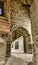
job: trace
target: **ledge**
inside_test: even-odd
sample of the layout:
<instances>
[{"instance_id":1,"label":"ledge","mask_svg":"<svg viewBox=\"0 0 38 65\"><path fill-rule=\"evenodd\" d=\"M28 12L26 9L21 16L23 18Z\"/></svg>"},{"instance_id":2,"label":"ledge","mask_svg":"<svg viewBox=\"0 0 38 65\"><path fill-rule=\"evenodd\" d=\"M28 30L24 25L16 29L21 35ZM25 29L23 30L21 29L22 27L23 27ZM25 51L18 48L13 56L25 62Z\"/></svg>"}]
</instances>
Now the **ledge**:
<instances>
[{"instance_id":1,"label":"ledge","mask_svg":"<svg viewBox=\"0 0 38 65\"><path fill-rule=\"evenodd\" d=\"M6 17L0 16L0 19L8 21Z\"/></svg>"},{"instance_id":2,"label":"ledge","mask_svg":"<svg viewBox=\"0 0 38 65\"><path fill-rule=\"evenodd\" d=\"M0 22L9 24L10 23L6 17L0 16Z\"/></svg>"}]
</instances>

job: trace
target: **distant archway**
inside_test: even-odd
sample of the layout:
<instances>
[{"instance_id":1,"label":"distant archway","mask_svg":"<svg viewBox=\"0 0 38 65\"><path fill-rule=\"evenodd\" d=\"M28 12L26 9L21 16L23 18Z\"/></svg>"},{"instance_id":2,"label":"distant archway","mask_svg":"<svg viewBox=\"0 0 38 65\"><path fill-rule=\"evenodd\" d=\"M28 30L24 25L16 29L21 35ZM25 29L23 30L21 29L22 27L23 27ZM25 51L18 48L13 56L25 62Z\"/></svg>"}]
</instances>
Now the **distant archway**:
<instances>
[{"instance_id":1,"label":"distant archway","mask_svg":"<svg viewBox=\"0 0 38 65\"><path fill-rule=\"evenodd\" d=\"M21 36L23 36L24 40L24 52L27 53L31 53L32 51L31 42L31 38L29 32L25 29L21 27L20 27L15 30L10 33L12 34L9 34L9 36L7 46L6 56L10 56L11 50L11 43L17 39ZM12 42L9 41L12 40ZM10 36L11 36L11 37L10 38Z\"/></svg>"},{"instance_id":2,"label":"distant archway","mask_svg":"<svg viewBox=\"0 0 38 65\"><path fill-rule=\"evenodd\" d=\"M24 51L26 54L26 52L30 52L30 50L28 51L28 49L30 49L29 47L31 43L31 40L30 35L27 30L22 27L17 28L15 31L12 32L12 41L13 41L20 37L21 36L23 36L24 40Z\"/></svg>"}]
</instances>

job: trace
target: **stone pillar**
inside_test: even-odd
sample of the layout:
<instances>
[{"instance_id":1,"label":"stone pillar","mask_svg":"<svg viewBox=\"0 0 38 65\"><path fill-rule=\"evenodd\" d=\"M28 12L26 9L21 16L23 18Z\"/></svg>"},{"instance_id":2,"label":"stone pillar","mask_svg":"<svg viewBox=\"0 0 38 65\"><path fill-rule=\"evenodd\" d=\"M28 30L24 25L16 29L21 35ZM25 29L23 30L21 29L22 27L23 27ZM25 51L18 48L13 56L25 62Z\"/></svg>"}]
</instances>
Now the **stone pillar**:
<instances>
[{"instance_id":1,"label":"stone pillar","mask_svg":"<svg viewBox=\"0 0 38 65\"><path fill-rule=\"evenodd\" d=\"M5 40L0 37L0 65L3 61L4 64L5 60L6 50L6 44Z\"/></svg>"},{"instance_id":2,"label":"stone pillar","mask_svg":"<svg viewBox=\"0 0 38 65\"><path fill-rule=\"evenodd\" d=\"M32 33L34 46L34 59L35 63L34 61L35 64L33 65L38 65L38 0L33 0L33 2L30 9L31 19L32 29Z\"/></svg>"},{"instance_id":3,"label":"stone pillar","mask_svg":"<svg viewBox=\"0 0 38 65\"><path fill-rule=\"evenodd\" d=\"M29 53L33 53L33 44L31 44L31 41L30 36L29 34L26 38L26 52Z\"/></svg>"}]
</instances>

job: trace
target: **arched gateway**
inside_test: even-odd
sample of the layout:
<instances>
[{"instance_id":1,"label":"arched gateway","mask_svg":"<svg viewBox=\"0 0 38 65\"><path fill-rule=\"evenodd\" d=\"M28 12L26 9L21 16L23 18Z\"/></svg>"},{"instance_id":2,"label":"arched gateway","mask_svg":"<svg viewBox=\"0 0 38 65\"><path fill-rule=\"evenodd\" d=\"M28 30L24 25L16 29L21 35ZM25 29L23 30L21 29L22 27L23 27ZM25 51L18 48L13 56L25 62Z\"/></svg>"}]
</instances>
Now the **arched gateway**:
<instances>
[{"instance_id":1,"label":"arched gateway","mask_svg":"<svg viewBox=\"0 0 38 65\"><path fill-rule=\"evenodd\" d=\"M21 27L18 28L12 32L9 36L11 35L11 39L12 41L10 44L9 41L7 45L9 45L6 47L10 47L6 49L9 49L7 52L7 55L11 54L10 53L11 48L11 43L17 39L22 36L23 36L24 43L23 41L24 47L24 53L32 53L32 48L31 43L31 39L30 35L27 30ZM8 52L9 51L9 54Z\"/></svg>"}]
</instances>

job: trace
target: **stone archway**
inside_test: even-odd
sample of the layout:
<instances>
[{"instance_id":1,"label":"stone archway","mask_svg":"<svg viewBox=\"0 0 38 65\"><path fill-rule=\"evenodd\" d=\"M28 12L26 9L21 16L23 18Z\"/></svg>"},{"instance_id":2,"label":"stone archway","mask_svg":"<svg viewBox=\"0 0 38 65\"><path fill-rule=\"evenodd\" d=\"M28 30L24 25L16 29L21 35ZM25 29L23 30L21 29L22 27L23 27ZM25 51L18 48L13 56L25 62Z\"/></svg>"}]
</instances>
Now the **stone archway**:
<instances>
[{"instance_id":1,"label":"stone archway","mask_svg":"<svg viewBox=\"0 0 38 65\"><path fill-rule=\"evenodd\" d=\"M14 41L15 40L21 36L23 36L24 40L24 52L27 53L25 52L30 53L32 52L31 49L32 51L32 46L30 49L31 44L31 40L30 35L27 30L21 27L18 28L14 31L12 33L12 41Z\"/></svg>"},{"instance_id":2,"label":"stone archway","mask_svg":"<svg viewBox=\"0 0 38 65\"><path fill-rule=\"evenodd\" d=\"M8 36L8 40L7 43L8 41L7 45L6 54L7 57L10 56L11 50L11 43L17 39L21 36L23 36L24 40L24 52L27 53L32 53L32 48L31 43L31 39L30 35L27 30L21 27L18 28L10 33Z\"/></svg>"}]
</instances>

